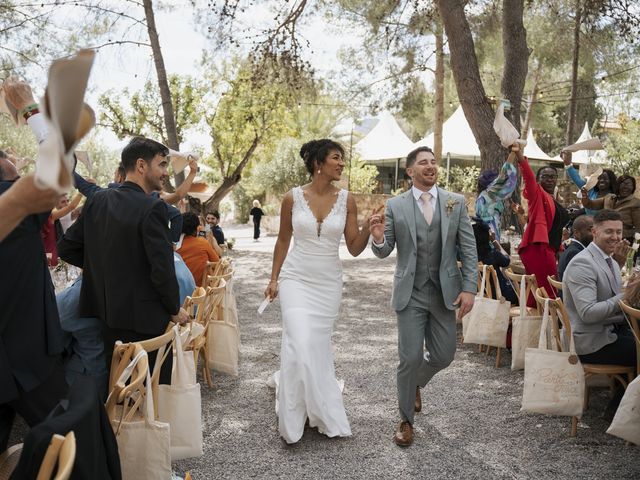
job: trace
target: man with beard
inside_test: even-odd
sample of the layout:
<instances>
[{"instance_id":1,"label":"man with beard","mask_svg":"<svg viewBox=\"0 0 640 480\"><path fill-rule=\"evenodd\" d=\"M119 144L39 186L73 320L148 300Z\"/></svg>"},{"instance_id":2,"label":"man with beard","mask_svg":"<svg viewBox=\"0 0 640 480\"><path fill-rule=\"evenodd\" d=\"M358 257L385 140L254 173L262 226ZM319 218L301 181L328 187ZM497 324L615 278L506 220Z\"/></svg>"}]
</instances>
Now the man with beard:
<instances>
[{"instance_id":1,"label":"man with beard","mask_svg":"<svg viewBox=\"0 0 640 480\"><path fill-rule=\"evenodd\" d=\"M164 333L170 320L183 323L189 316L179 307L179 291L175 273L172 244L169 233L167 207L162 200L149 196L150 192L161 190L167 173L169 151L164 145L144 137L134 137L122 151L121 159L126 175L125 182L119 187L96 192L87 202L80 217L69 229L59 244L59 255L66 261L84 269L79 312L80 317L97 317L103 321L103 339L107 364L109 369L115 341L133 342L155 337ZM166 361L160 379L166 382L170 377L170 361Z\"/></svg>"}]
</instances>

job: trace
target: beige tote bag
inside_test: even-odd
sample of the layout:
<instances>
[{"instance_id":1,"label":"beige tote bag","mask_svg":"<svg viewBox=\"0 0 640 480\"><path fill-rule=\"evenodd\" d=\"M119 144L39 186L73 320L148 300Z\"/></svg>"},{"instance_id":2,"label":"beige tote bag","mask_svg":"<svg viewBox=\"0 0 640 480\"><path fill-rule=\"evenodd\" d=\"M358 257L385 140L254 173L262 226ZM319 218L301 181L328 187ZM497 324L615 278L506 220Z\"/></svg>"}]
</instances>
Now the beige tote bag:
<instances>
[{"instance_id":1,"label":"beige tote bag","mask_svg":"<svg viewBox=\"0 0 640 480\"><path fill-rule=\"evenodd\" d=\"M629 384L620 403L610 426L607 430L608 433L640 446L640 375Z\"/></svg>"},{"instance_id":2,"label":"beige tote bag","mask_svg":"<svg viewBox=\"0 0 640 480\"><path fill-rule=\"evenodd\" d=\"M640 373L628 386L620 403L610 426L607 430L608 433L640 446ZM635 338L635 333L630 323L631 330ZM636 336L636 341L640 341Z\"/></svg>"},{"instance_id":3,"label":"beige tote bag","mask_svg":"<svg viewBox=\"0 0 640 480\"><path fill-rule=\"evenodd\" d=\"M526 315L526 289L525 278L523 275L520 284L520 315L513 320L512 337L512 357L511 370L518 370L524 369L525 357L525 352L527 348L535 348L538 344L542 320L542 316L530 316Z\"/></svg>"},{"instance_id":4,"label":"beige tote bag","mask_svg":"<svg viewBox=\"0 0 640 480\"><path fill-rule=\"evenodd\" d=\"M207 347L208 354L207 363L209 368L219 372L234 376L238 376L238 366L240 342L238 324L233 321L233 315L225 313L227 309L225 305L225 312L222 319L213 318L209 321L207 337Z\"/></svg>"},{"instance_id":5,"label":"beige tote bag","mask_svg":"<svg viewBox=\"0 0 640 480\"><path fill-rule=\"evenodd\" d=\"M151 385L151 378L148 371L147 372L144 413L142 418L138 415L131 418L121 418L112 422L117 441L123 480L136 480L148 478L161 479L171 479L170 434L170 427L168 423L161 422L154 419L153 395ZM126 368L117 382L124 383L130 377L134 367L141 357L147 355L146 351L141 351Z\"/></svg>"},{"instance_id":6,"label":"beige tote bag","mask_svg":"<svg viewBox=\"0 0 640 480\"><path fill-rule=\"evenodd\" d=\"M189 370L184 354L187 353L193 360L193 353L183 351L183 344L178 324L173 327L175 335L173 343L175 351L174 361L175 362L171 385L158 385L158 416L160 421L167 422L170 426L171 461L194 457L203 455L203 446L201 408L201 397L200 384L191 382L192 375ZM165 352L158 352L159 358Z\"/></svg>"},{"instance_id":7,"label":"beige tote bag","mask_svg":"<svg viewBox=\"0 0 640 480\"><path fill-rule=\"evenodd\" d=\"M183 363L186 369L188 375L187 380L188 378L187 384L197 384L197 371L194 353L192 350L184 350L192 341L204 333L204 326L197 322L193 321L188 323L188 327L181 328L180 333L183 349ZM175 358L176 356L176 349L173 349L173 361L171 382L173 386L176 382L176 370L177 362Z\"/></svg>"},{"instance_id":8,"label":"beige tote bag","mask_svg":"<svg viewBox=\"0 0 640 480\"><path fill-rule=\"evenodd\" d=\"M525 355L524 387L521 411L527 412L578 417L582 415L585 384L583 368L575 351L573 336L570 340L570 347L569 352L560 352L547 349L547 332L550 319L549 310L549 299L546 298L542 323L539 336L538 348L526 348Z\"/></svg>"},{"instance_id":9,"label":"beige tote bag","mask_svg":"<svg viewBox=\"0 0 640 480\"><path fill-rule=\"evenodd\" d=\"M509 314L511 306L502 296L499 282L495 282L496 295L497 300L484 297L487 279L487 266L485 265L483 269L480 292L476 297L472 310L468 314L466 333L464 330L464 320L463 327L464 343L487 345L498 347L506 347L506 339L509 323Z\"/></svg>"}]
</instances>

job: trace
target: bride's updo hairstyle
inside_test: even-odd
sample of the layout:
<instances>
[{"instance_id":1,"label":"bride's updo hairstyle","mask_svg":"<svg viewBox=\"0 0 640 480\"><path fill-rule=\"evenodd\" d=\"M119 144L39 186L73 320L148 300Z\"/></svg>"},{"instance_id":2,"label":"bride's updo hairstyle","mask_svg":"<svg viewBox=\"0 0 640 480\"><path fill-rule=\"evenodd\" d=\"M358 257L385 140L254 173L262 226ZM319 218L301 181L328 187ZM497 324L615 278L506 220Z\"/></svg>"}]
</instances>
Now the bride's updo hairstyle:
<instances>
[{"instance_id":1,"label":"bride's updo hairstyle","mask_svg":"<svg viewBox=\"0 0 640 480\"><path fill-rule=\"evenodd\" d=\"M314 174L314 170L320 165L324 163L326 158L331 150L338 150L344 158L344 148L338 143L329 139L321 139L317 140L311 140L303 145L300 150L300 154L305 164L307 170L312 177Z\"/></svg>"}]
</instances>

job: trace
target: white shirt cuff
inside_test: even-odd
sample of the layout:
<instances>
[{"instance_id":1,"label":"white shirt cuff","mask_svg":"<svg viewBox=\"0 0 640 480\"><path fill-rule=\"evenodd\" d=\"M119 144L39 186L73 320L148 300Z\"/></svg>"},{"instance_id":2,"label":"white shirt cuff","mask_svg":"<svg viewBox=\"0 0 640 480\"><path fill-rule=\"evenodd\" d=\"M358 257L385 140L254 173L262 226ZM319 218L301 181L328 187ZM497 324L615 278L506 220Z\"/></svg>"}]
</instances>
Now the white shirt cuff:
<instances>
[{"instance_id":1,"label":"white shirt cuff","mask_svg":"<svg viewBox=\"0 0 640 480\"><path fill-rule=\"evenodd\" d=\"M374 247L380 248L384 246L386 242L386 238L385 237L381 243L374 242L376 241L372 239L372 243Z\"/></svg>"},{"instance_id":2,"label":"white shirt cuff","mask_svg":"<svg viewBox=\"0 0 640 480\"><path fill-rule=\"evenodd\" d=\"M32 116L27 119L27 123L31 129L37 139L38 143L42 143L47 136L48 136L49 130L45 117L41 112Z\"/></svg>"}]
</instances>

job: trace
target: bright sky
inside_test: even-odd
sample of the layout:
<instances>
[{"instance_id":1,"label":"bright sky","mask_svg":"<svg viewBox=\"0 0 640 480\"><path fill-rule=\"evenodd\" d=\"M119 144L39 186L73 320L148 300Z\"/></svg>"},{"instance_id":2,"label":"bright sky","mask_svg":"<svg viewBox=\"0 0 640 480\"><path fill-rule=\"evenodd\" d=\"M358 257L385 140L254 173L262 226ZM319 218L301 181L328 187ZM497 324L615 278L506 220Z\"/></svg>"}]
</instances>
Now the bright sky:
<instances>
[{"instance_id":1,"label":"bright sky","mask_svg":"<svg viewBox=\"0 0 640 480\"><path fill-rule=\"evenodd\" d=\"M149 47L131 45L106 47L99 50L90 80L88 103L96 106L98 97L107 90L128 87L131 92L142 88L147 80L155 81L155 68ZM202 28L194 25L192 7L175 7L171 11L161 10L156 13L156 21L166 69L168 73L192 74L197 72L203 49L207 46L207 38L196 29ZM361 46L362 38L354 32L343 33L338 26L326 24L326 20L320 14L310 18L302 29L302 34L310 43L310 52L309 59L320 77L336 69L338 65L337 56L339 49L345 46ZM181 149L186 151L199 146L210 152L210 141L205 132L192 132ZM251 24L255 27L273 19L273 13L261 5L262 12L252 10ZM118 141L112 133L102 129L101 138L111 148L120 148L125 142ZM148 42L147 38L141 37L141 41ZM245 24L248 29L253 27Z\"/></svg>"}]
</instances>

